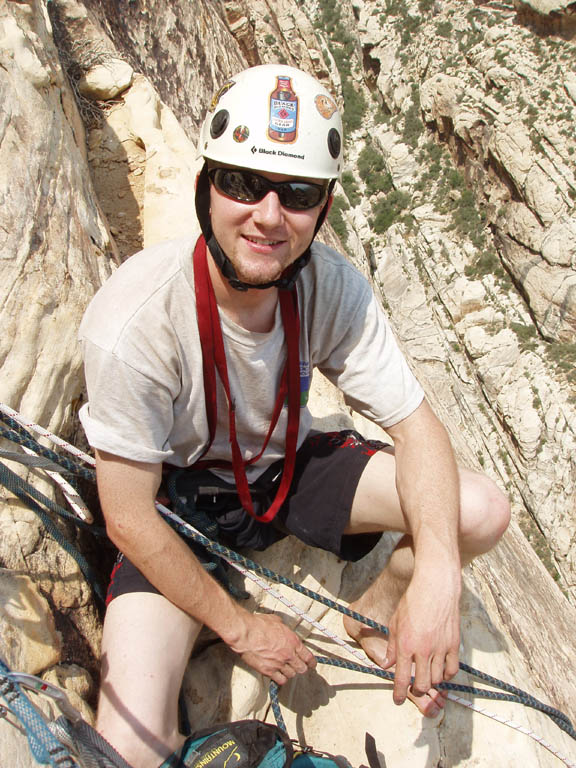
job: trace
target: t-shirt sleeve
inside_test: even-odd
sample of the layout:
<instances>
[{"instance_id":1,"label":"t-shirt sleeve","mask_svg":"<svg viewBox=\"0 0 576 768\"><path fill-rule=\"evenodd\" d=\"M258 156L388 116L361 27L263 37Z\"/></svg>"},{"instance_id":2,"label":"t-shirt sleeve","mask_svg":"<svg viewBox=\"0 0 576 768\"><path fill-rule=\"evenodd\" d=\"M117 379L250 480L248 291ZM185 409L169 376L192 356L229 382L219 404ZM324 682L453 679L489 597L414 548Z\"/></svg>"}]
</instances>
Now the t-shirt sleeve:
<instances>
[{"instance_id":1,"label":"t-shirt sleeve","mask_svg":"<svg viewBox=\"0 0 576 768\"><path fill-rule=\"evenodd\" d=\"M347 404L357 412L384 428L392 426L410 415L421 403L424 397L423 390L402 354L384 311L368 283L358 275L353 304L347 296L345 317L333 323L330 330L331 342L325 346L331 351L317 366L342 392Z\"/></svg>"},{"instance_id":2,"label":"t-shirt sleeve","mask_svg":"<svg viewBox=\"0 0 576 768\"><path fill-rule=\"evenodd\" d=\"M80 410L80 419L91 447L133 460L150 463L159 463L169 460L173 454L168 441L173 424L172 394L166 385L131 366L110 351L103 348L84 338L83 349L88 401Z\"/></svg>"}]
</instances>

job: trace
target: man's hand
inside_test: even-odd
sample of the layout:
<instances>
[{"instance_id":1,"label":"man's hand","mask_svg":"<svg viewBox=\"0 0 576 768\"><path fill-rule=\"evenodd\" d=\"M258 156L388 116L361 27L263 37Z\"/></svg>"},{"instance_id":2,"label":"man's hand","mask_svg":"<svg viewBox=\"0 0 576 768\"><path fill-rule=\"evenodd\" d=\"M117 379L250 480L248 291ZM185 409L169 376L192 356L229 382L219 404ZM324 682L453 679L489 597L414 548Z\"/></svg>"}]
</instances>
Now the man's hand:
<instances>
[{"instance_id":1,"label":"man's hand","mask_svg":"<svg viewBox=\"0 0 576 768\"><path fill-rule=\"evenodd\" d=\"M393 696L395 704L402 704L407 696L412 674L415 680L410 691L416 696L424 695L435 685L454 676L459 670L458 660L460 632L459 623L459 573L455 584L435 586L429 582L424 584L414 577L398 605L389 623L389 636L385 669L395 665L395 671Z\"/></svg>"},{"instance_id":2,"label":"man's hand","mask_svg":"<svg viewBox=\"0 0 576 768\"><path fill-rule=\"evenodd\" d=\"M305 672L317 665L313 655L304 645L298 635L286 626L278 616L269 614L246 614L239 637L232 642L227 642L233 650L240 654L244 661L259 672L268 676L278 684L284 684L287 680Z\"/></svg>"}]
</instances>

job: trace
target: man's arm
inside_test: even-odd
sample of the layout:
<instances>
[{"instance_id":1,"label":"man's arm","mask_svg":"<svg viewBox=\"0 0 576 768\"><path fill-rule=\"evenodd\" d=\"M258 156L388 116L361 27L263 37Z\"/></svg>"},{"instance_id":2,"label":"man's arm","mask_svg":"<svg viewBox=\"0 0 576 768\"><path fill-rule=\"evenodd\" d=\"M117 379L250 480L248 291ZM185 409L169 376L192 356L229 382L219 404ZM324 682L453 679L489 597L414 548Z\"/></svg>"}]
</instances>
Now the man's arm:
<instances>
[{"instance_id":1,"label":"man's arm","mask_svg":"<svg viewBox=\"0 0 576 768\"><path fill-rule=\"evenodd\" d=\"M220 585L207 573L186 544L161 517L154 507L154 502L161 480L161 465L130 461L101 451L96 451L96 465L99 494L109 538L165 597L191 616L210 627L253 668L282 684L289 678L316 665L314 657L304 646L298 636L286 627L278 616L253 614L240 607Z\"/></svg>"},{"instance_id":2,"label":"man's arm","mask_svg":"<svg viewBox=\"0 0 576 768\"><path fill-rule=\"evenodd\" d=\"M394 701L401 704L405 699L414 662L415 666L414 693L426 693L432 685L455 675L458 670L460 623L459 603L461 591L461 564L458 543L459 511L459 481L456 463L447 433L425 400L410 416L387 430L394 441L396 462L396 483L403 515L414 542L414 571L409 585L390 621L390 636L387 655L387 666L395 665Z\"/></svg>"}]
</instances>

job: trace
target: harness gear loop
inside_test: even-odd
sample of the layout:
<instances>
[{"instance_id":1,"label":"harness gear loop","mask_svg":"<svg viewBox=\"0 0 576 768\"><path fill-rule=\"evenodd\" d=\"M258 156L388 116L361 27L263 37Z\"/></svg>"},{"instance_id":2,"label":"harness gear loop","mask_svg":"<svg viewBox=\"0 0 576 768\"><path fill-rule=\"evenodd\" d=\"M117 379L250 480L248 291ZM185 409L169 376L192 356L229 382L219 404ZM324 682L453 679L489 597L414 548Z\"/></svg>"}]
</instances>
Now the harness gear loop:
<instances>
[{"instance_id":1,"label":"harness gear loop","mask_svg":"<svg viewBox=\"0 0 576 768\"><path fill-rule=\"evenodd\" d=\"M201 456L206 455L215 437L217 421L217 405L216 372L220 379L228 400L229 422L229 433L232 457L232 465L238 494L243 508L260 522L269 522L273 520L286 498L292 479L295 465L300 413L300 372L299 349L300 325L296 289L279 291L280 306L287 347L287 357L269 429L260 453L247 461L243 459L236 432L235 407L230 387L224 343L215 295L208 268L206 242L202 234L197 241L193 257L197 316L202 349L205 397L210 439ZM255 463L261 458L276 426L287 394L288 402L288 417L285 442L285 460L281 481L275 498L268 510L260 516L255 511L247 479L245 467ZM202 456L195 464L195 468L220 467L230 468L230 462L204 460Z\"/></svg>"}]
</instances>

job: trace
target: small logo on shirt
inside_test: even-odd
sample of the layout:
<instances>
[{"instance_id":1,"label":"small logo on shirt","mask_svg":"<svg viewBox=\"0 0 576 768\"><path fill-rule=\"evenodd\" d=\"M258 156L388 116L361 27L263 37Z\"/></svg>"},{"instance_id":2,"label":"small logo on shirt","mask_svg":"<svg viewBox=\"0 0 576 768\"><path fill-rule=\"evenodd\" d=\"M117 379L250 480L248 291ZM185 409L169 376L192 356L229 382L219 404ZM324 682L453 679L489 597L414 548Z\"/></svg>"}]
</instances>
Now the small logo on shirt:
<instances>
[{"instance_id":1,"label":"small logo on shirt","mask_svg":"<svg viewBox=\"0 0 576 768\"><path fill-rule=\"evenodd\" d=\"M300 361L300 407L302 408L306 407L308 402L311 378L310 373L310 365L308 361Z\"/></svg>"}]
</instances>

